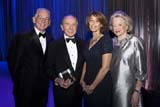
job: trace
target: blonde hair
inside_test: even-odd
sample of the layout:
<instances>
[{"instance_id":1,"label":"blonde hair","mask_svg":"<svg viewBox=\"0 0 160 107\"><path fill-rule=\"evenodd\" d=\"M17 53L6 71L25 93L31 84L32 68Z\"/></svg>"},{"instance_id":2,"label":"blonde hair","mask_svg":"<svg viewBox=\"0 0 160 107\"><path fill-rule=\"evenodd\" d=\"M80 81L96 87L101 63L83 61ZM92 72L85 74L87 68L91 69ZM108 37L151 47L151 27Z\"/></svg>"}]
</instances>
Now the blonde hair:
<instances>
[{"instance_id":1,"label":"blonde hair","mask_svg":"<svg viewBox=\"0 0 160 107\"><path fill-rule=\"evenodd\" d=\"M115 12L111 15L109 23L109 29L112 30L113 30L112 26L112 22L113 18L115 18L119 17L123 19L128 27L127 32L127 33L131 33L131 32L133 28L133 21L130 16L129 16L124 12L120 10Z\"/></svg>"}]
</instances>

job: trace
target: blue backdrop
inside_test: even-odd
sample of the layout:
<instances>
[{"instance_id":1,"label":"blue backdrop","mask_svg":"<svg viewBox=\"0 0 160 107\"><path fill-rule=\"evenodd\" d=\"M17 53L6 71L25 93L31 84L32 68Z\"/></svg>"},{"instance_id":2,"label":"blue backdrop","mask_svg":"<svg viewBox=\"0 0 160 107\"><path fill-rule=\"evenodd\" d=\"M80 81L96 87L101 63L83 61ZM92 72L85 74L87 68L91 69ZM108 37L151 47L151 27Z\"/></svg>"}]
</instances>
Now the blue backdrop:
<instances>
[{"instance_id":1,"label":"blue backdrop","mask_svg":"<svg viewBox=\"0 0 160 107\"><path fill-rule=\"evenodd\" d=\"M134 21L134 31L136 35L140 36L145 40L145 44L147 49L147 66L148 78L146 86L149 89L155 89L160 90L160 77L159 79L160 71L160 17L159 19L160 13L160 0L0 0L0 60L1 58L1 53L4 61L6 59L7 49L11 40L11 39L15 33L27 31L33 27L32 21L32 17L34 14L37 8L41 7L45 7L49 9L51 11L51 15L52 23L49 29L49 31L53 34L54 38L58 38L60 36L61 32L60 25L62 17L67 14L73 14L77 16L79 21L79 26L78 33L80 38L86 39L87 29L85 23L85 19L89 12L96 10L103 12L108 17L116 10L120 9L127 12L133 19Z\"/></svg>"},{"instance_id":2,"label":"blue backdrop","mask_svg":"<svg viewBox=\"0 0 160 107\"><path fill-rule=\"evenodd\" d=\"M51 25L49 29L50 33L52 33L54 37L54 38L58 38L61 34L60 24L62 19L64 15L71 14L75 15L78 19L79 21L78 32L78 36L83 39L86 39L87 29L85 23L85 19L89 12L94 11L94 10L103 12L106 16L107 8L107 0L1 0L0 3L0 51L1 55L2 53L3 60L6 60L7 49L11 40L11 39L16 33L23 32L30 30L33 27L32 18L37 8L41 7L45 7L51 11L51 21L52 19Z\"/></svg>"}]
</instances>

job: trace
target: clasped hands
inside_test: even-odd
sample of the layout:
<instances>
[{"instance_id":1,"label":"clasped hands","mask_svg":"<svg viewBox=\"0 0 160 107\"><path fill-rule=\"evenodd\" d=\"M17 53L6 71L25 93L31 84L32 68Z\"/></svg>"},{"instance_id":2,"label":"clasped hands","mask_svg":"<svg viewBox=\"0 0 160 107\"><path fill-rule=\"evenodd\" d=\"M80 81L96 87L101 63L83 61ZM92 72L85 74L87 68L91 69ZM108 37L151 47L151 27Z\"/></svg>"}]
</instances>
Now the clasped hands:
<instances>
[{"instance_id":1,"label":"clasped hands","mask_svg":"<svg viewBox=\"0 0 160 107\"><path fill-rule=\"evenodd\" d=\"M87 84L83 81L80 81L80 83L82 87L84 92L86 92L87 95L88 93L88 95L93 93L93 92L95 88L96 87L91 84L92 85L85 85Z\"/></svg>"},{"instance_id":2,"label":"clasped hands","mask_svg":"<svg viewBox=\"0 0 160 107\"><path fill-rule=\"evenodd\" d=\"M54 84L57 86L59 86L65 89L69 88L75 81L76 80L73 76L71 80L71 78L69 78L65 80L59 77L57 77L56 79L55 77Z\"/></svg>"}]
</instances>

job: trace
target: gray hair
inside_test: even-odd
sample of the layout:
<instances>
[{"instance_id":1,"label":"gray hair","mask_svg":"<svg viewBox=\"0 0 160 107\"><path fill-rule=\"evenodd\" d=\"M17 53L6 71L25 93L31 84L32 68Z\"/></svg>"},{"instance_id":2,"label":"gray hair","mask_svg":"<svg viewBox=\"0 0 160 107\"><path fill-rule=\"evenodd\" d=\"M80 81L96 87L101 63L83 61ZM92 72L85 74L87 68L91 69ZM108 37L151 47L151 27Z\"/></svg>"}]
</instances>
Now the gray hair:
<instances>
[{"instance_id":1,"label":"gray hair","mask_svg":"<svg viewBox=\"0 0 160 107\"><path fill-rule=\"evenodd\" d=\"M119 17L123 19L128 27L127 32L130 33L132 31L133 27L133 21L130 16L129 16L124 12L120 10L115 12L111 15L109 23L109 25L110 30L113 30L112 26L113 28L112 23L113 18Z\"/></svg>"},{"instance_id":2,"label":"gray hair","mask_svg":"<svg viewBox=\"0 0 160 107\"><path fill-rule=\"evenodd\" d=\"M67 14L69 15L64 16L62 20L61 24L63 24L65 19L71 17L75 19L77 23L78 26L78 21L77 17L71 14Z\"/></svg>"},{"instance_id":3,"label":"gray hair","mask_svg":"<svg viewBox=\"0 0 160 107\"><path fill-rule=\"evenodd\" d=\"M46 11L48 14L50 19L50 11L48 9L44 8L38 8L36 11L36 12L34 16L36 19L38 16L40 11Z\"/></svg>"}]
</instances>

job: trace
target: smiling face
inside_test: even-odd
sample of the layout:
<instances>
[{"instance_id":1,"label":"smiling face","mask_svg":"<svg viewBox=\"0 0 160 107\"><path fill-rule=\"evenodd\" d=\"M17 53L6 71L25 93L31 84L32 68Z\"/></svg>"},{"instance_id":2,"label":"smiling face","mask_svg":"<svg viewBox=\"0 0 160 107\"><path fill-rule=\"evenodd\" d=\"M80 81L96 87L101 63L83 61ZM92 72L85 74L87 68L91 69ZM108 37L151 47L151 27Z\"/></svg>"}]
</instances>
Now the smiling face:
<instances>
[{"instance_id":1,"label":"smiling face","mask_svg":"<svg viewBox=\"0 0 160 107\"><path fill-rule=\"evenodd\" d=\"M95 32L100 32L100 30L102 26L102 25L98 19L96 18L98 17L92 16L91 16L88 22L89 26L88 26L90 30L90 31Z\"/></svg>"},{"instance_id":2,"label":"smiling face","mask_svg":"<svg viewBox=\"0 0 160 107\"><path fill-rule=\"evenodd\" d=\"M46 10L42 9L42 10L37 11L36 15L32 18L34 24L37 29L42 32L45 31L50 24L50 19L49 12Z\"/></svg>"},{"instance_id":3,"label":"smiling face","mask_svg":"<svg viewBox=\"0 0 160 107\"><path fill-rule=\"evenodd\" d=\"M126 35L127 34L127 30L128 28L127 24L126 24L124 19L120 17L114 17L112 20L112 31L113 31L115 35L119 37L120 36Z\"/></svg>"},{"instance_id":4,"label":"smiling face","mask_svg":"<svg viewBox=\"0 0 160 107\"><path fill-rule=\"evenodd\" d=\"M73 16L66 16L66 18L65 16L61 25L61 28L64 33L68 36L71 37L75 35L77 31L77 27L78 23L76 18Z\"/></svg>"}]
</instances>

